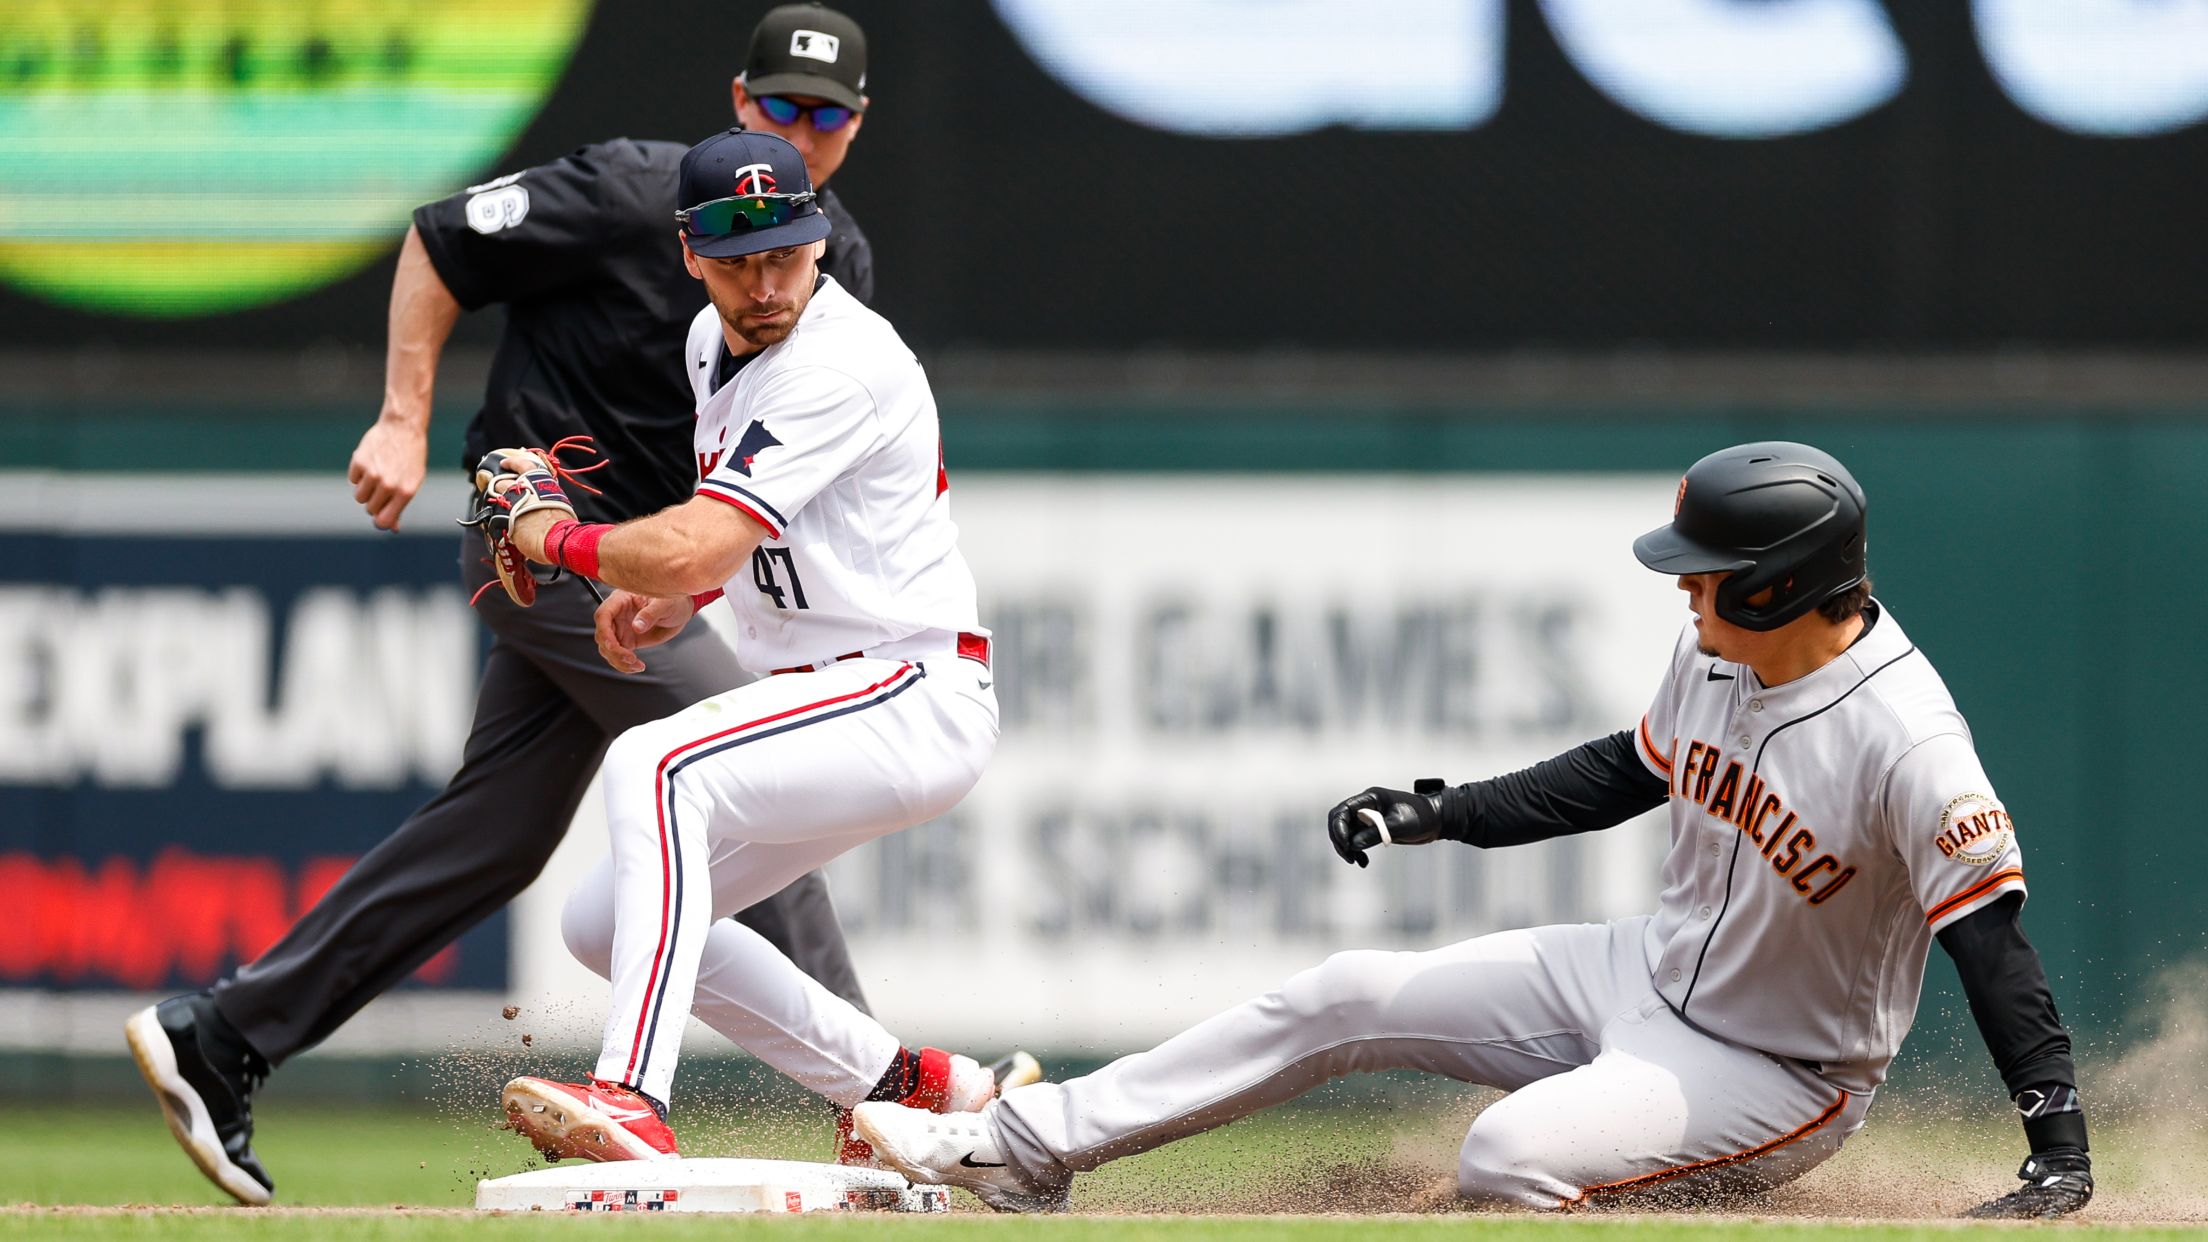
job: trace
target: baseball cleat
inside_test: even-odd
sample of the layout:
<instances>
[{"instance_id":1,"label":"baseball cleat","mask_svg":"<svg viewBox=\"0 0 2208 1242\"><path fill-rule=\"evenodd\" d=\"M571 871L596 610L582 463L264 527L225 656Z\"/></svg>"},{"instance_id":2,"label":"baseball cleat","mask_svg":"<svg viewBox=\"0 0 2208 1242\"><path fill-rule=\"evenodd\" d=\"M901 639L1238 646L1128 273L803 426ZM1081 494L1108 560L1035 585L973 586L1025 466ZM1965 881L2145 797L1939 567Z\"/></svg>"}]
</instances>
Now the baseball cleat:
<instances>
[{"instance_id":1,"label":"baseball cleat","mask_svg":"<svg viewBox=\"0 0 2208 1242\"><path fill-rule=\"evenodd\" d=\"M601 1162L673 1158L679 1155L675 1136L650 1099L627 1087L595 1080L582 1084L561 1083L537 1077L520 1077L510 1081L501 1092L507 1127L521 1133L550 1162L570 1157Z\"/></svg>"},{"instance_id":2,"label":"baseball cleat","mask_svg":"<svg viewBox=\"0 0 2208 1242\"><path fill-rule=\"evenodd\" d=\"M266 1076L269 1066L220 1019L207 992L178 996L137 1012L127 1020L125 1034L136 1064L158 1100L174 1137L205 1176L241 1203L252 1206L267 1205L273 1198L273 1182L251 1149L253 1125L249 1100Z\"/></svg>"},{"instance_id":3,"label":"baseball cleat","mask_svg":"<svg viewBox=\"0 0 2208 1242\"><path fill-rule=\"evenodd\" d=\"M918 1086L896 1104L935 1113L972 1113L984 1107L1002 1092L1042 1080L1042 1069L1037 1059L1024 1050L1016 1050L984 1067L970 1057L934 1048L920 1049L920 1070ZM881 1167L869 1145L854 1136L851 1110L844 1109L837 1116L837 1164L865 1167Z\"/></svg>"},{"instance_id":4,"label":"baseball cleat","mask_svg":"<svg viewBox=\"0 0 2208 1242\"><path fill-rule=\"evenodd\" d=\"M861 1140L869 1143L886 1166L919 1183L957 1186L969 1190L991 1208L1003 1212L1051 1212L1067 1210L1069 1193L1063 1185L1054 1191L1037 1186L1011 1164L993 1133L994 1106L975 1113L933 1114L893 1103L863 1103L854 1108L854 1127Z\"/></svg>"},{"instance_id":5,"label":"baseball cleat","mask_svg":"<svg viewBox=\"0 0 2208 1242\"><path fill-rule=\"evenodd\" d=\"M1005 1092L1042 1081L1043 1073L1039 1060L1025 1050L1015 1050L987 1066L996 1082L996 1094L1001 1096Z\"/></svg>"}]
</instances>

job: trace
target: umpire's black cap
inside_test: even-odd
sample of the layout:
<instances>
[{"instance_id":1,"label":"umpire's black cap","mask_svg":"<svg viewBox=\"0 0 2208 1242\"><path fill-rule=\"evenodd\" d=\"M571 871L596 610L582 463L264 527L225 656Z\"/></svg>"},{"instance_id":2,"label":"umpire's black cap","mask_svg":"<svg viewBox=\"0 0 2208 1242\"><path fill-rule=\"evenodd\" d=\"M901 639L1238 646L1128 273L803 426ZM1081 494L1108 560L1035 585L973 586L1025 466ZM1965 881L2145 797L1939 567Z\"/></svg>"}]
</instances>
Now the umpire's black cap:
<instances>
[{"instance_id":1,"label":"umpire's black cap","mask_svg":"<svg viewBox=\"0 0 2208 1242\"><path fill-rule=\"evenodd\" d=\"M785 4L768 12L756 27L743 70L745 88L753 97L764 95L814 96L859 111L865 110L867 47L864 32L852 18L818 3Z\"/></svg>"},{"instance_id":2,"label":"umpire's black cap","mask_svg":"<svg viewBox=\"0 0 2208 1242\"><path fill-rule=\"evenodd\" d=\"M832 225L815 198L806 164L796 148L780 136L734 127L692 146L680 163L678 200L690 220L677 216L690 250L703 258L727 258L810 243L828 237ZM730 199L751 200L739 206L773 207L781 222L760 225L735 212L726 229L703 226L695 209Z\"/></svg>"}]
</instances>

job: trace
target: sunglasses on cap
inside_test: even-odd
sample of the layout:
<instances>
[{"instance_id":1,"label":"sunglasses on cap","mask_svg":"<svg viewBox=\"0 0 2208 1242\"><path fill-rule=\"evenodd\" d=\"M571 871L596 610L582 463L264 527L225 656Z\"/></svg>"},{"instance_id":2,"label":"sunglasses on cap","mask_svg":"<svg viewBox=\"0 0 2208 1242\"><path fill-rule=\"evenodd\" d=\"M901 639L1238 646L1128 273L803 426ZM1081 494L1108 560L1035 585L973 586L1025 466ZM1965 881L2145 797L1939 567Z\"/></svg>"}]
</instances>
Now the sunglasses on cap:
<instances>
[{"instance_id":1,"label":"sunglasses on cap","mask_svg":"<svg viewBox=\"0 0 2208 1242\"><path fill-rule=\"evenodd\" d=\"M797 194L770 193L718 199L678 211L675 217L688 237L710 238L774 227L788 223L803 205L813 202L816 196L811 191Z\"/></svg>"},{"instance_id":2,"label":"sunglasses on cap","mask_svg":"<svg viewBox=\"0 0 2208 1242\"><path fill-rule=\"evenodd\" d=\"M848 106L830 103L803 105L786 96L757 96L755 100L763 114L776 124L786 126L793 125L802 117L809 115L814 129L822 133L833 133L848 125L856 111Z\"/></svg>"}]
</instances>

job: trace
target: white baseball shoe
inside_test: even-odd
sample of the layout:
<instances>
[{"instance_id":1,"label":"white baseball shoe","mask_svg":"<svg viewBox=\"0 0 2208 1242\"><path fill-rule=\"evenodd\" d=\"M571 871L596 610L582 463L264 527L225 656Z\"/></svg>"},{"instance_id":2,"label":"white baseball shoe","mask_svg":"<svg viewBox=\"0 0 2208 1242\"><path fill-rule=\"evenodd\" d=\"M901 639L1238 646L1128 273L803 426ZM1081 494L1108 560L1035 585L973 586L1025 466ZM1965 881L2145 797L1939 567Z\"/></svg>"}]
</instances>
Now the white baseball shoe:
<instances>
[{"instance_id":1,"label":"white baseball shoe","mask_svg":"<svg viewBox=\"0 0 2208 1242\"><path fill-rule=\"evenodd\" d=\"M933 1112L977 1112L1004 1091L1042 1080L1041 1064L1025 1050L1015 1051L986 1066L966 1056L931 1047L920 1049L918 1085L896 1104ZM873 1168L884 1167L866 1142L855 1136L850 1109L841 1109L837 1116L837 1164Z\"/></svg>"},{"instance_id":2,"label":"white baseball shoe","mask_svg":"<svg viewBox=\"0 0 2208 1242\"><path fill-rule=\"evenodd\" d=\"M934 1113L885 1102L860 1103L853 1111L854 1128L884 1163L916 1182L957 1186L969 1190L991 1208L1003 1212L1058 1212L1068 1208L1068 1191L1062 1186L1054 1190L1035 1185L1010 1163L993 1134L994 1101L977 1113Z\"/></svg>"}]
</instances>

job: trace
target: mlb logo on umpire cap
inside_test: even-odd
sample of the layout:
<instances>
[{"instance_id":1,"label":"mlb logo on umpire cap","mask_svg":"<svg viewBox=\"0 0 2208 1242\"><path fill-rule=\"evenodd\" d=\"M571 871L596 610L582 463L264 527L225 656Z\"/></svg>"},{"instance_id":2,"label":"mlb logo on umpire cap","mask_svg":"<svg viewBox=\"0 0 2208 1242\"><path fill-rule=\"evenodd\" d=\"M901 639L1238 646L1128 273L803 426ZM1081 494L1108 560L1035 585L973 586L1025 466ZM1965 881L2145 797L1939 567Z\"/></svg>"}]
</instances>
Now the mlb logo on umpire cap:
<instances>
[{"instance_id":1,"label":"mlb logo on umpire cap","mask_svg":"<svg viewBox=\"0 0 2208 1242\"><path fill-rule=\"evenodd\" d=\"M753 97L777 95L819 98L863 113L866 107L867 43L863 29L847 15L816 3L796 3L780 5L767 13L758 24L742 71L745 88Z\"/></svg>"},{"instance_id":2,"label":"mlb logo on umpire cap","mask_svg":"<svg viewBox=\"0 0 2208 1242\"><path fill-rule=\"evenodd\" d=\"M735 128L723 131L693 146L682 158L679 175L678 206L686 210L724 200L750 198L766 203L789 197L803 198L790 207L787 218L780 224L749 226L739 221L733 231L717 232L686 228L683 235L692 252L703 258L727 258L815 242L829 235L831 224L818 205L804 160L795 147L777 135Z\"/></svg>"},{"instance_id":3,"label":"mlb logo on umpire cap","mask_svg":"<svg viewBox=\"0 0 2208 1242\"><path fill-rule=\"evenodd\" d=\"M837 61L841 41L834 35L816 31L799 30L793 32L790 50L792 56L809 58L832 64Z\"/></svg>"}]
</instances>

